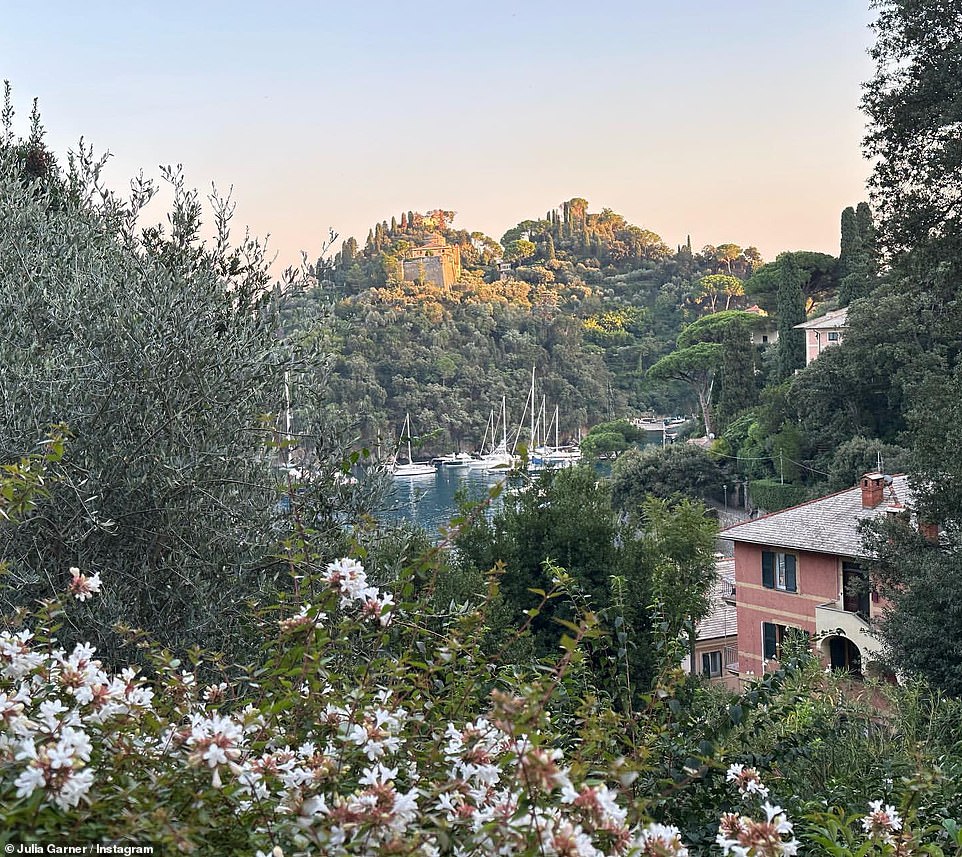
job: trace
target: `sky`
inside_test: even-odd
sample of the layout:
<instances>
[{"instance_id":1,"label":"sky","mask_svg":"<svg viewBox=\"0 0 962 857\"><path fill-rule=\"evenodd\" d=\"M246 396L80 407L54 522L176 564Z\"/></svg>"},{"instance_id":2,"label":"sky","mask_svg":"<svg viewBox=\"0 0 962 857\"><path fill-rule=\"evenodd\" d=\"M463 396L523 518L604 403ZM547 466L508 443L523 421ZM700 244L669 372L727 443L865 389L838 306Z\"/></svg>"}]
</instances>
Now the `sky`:
<instances>
[{"instance_id":1,"label":"sky","mask_svg":"<svg viewBox=\"0 0 962 857\"><path fill-rule=\"evenodd\" d=\"M838 254L840 211L863 200L870 166L860 155L865 121L858 108L861 84L872 75L868 0L489 0L481 4L383 0L254 3L245 1L165 2L6 3L0 26L0 77L10 81L22 131L33 98L38 98L49 146L61 156L82 137L99 153L110 152L107 183L121 190L137 172L158 179L160 165L182 164L188 182L202 191L234 189L235 225L269 241L277 272L301 258L317 259L331 230L362 243L372 225L407 211L455 210L454 226L499 237L522 219L537 218L574 196L587 198L590 212L610 208L674 246L691 237L694 248L730 242L758 248L767 260L783 250L809 249Z\"/></svg>"}]
</instances>

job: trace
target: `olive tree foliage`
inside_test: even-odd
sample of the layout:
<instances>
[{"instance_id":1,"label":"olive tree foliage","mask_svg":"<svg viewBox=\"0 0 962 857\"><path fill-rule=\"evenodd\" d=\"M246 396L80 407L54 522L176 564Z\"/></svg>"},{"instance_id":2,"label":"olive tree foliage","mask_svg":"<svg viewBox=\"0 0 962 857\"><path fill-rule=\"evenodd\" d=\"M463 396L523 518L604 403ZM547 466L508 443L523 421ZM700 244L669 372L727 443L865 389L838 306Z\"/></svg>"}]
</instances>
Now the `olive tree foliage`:
<instances>
[{"instance_id":1,"label":"olive tree foliage","mask_svg":"<svg viewBox=\"0 0 962 857\"><path fill-rule=\"evenodd\" d=\"M275 414L282 410L285 377L317 371L323 355L279 334L278 298L272 297L263 245L247 235L235 246L230 240L230 200L211 195L214 239L201 240L203 206L197 192L187 188L179 168L162 171L173 197L166 224L143 229L137 223L158 187L141 177L134 180L126 199L106 189L100 178L105 160L82 145L60 170L43 145L43 132L35 116L28 139L15 138L8 92L0 151L0 437L0 461L14 461L48 435L53 424L67 426L66 453L50 474L49 496L17 527L0 538L0 560L8 569L0 585L2 608L30 602L64 587L73 565L110 582L93 618L100 647L109 658L116 641L110 629L115 622L140 627L179 651L196 644L239 653L250 632L245 604L275 586L283 567L271 559L278 525L278 453L268 448L277 437ZM335 491L327 466L327 493Z\"/></svg>"}]
</instances>

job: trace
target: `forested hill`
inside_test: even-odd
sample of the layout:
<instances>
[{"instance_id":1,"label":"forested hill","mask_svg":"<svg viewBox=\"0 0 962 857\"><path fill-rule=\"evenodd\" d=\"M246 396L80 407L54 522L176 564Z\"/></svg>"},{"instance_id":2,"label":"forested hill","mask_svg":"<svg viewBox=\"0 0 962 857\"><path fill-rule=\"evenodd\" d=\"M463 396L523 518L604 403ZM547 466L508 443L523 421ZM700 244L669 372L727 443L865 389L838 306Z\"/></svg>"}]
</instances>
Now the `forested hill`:
<instances>
[{"instance_id":1,"label":"forested hill","mask_svg":"<svg viewBox=\"0 0 962 857\"><path fill-rule=\"evenodd\" d=\"M372 227L363 246L348 238L333 258L319 260L315 267L317 285L299 300L329 309L334 319L336 361L329 384L331 397L355 417L365 442L391 445L407 412L426 453L477 448L491 410L506 396L510 423L521 418L533 366L549 407L559 406L561 434L570 437L599 422L646 411L696 412L697 397L689 386L671 379L646 379L647 369L674 350L680 330L703 316L759 304L774 314L778 265L766 265L755 248L726 243L694 250L690 242L672 249L654 232L631 224L611 209L590 213L586 199L572 198L541 218L521 221L497 241L477 231L454 228L454 211L404 212ZM811 307L836 293L840 280L836 258L822 254L796 254ZM450 262L447 275L436 273Z\"/></svg>"}]
</instances>

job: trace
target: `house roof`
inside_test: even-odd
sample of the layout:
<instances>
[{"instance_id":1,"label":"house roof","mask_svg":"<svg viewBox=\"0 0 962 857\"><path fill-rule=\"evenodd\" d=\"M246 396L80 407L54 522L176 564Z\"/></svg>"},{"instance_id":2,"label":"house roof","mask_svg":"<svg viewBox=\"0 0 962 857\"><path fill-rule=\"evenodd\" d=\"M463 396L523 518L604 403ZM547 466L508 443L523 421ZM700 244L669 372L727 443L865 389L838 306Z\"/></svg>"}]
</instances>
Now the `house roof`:
<instances>
[{"instance_id":1,"label":"house roof","mask_svg":"<svg viewBox=\"0 0 962 857\"><path fill-rule=\"evenodd\" d=\"M858 525L861 521L876 518L891 512L901 511L913 503L907 475L891 476L891 482L885 485L882 500L875 508L862 508L862 487L848 489L746 522L734 525L721 531L720 537L734 541L859 558L866 557Z\"/></svg>"},{"instance_id":2,"label":"house roof","mask_svg":"<svg viewBox=\"0 0 962 857\"><path fill-rule=\"evenodd\" d=\"M733 590L735 576L734 559L717 559L716 566L717 578L711 594L711 613L696 624L696 636L699 641L733 636L737 634L737 612L735 606L724 601L724 596L730 595Z\"/></svg>"},{"instance_id":3,"label":"house roof","mask_svg":"<svg viewBox=\"0 0 962 857\"><path fill-rule=\"evenodd\" d=\"M846 326L848 308L843 308L825 314L821 316L799 324L795 325L795 329L838 329Z\"/></svg>"}]
</instances>

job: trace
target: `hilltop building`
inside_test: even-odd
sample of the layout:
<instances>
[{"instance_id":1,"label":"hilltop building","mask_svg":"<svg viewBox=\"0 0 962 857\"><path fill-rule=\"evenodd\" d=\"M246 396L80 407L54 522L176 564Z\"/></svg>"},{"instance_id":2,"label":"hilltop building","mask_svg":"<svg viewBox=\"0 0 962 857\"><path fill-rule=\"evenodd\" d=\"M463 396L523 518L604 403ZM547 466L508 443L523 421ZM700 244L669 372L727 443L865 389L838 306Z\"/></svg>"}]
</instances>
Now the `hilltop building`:
<instances>
[{"instance_id":1,"label":"hilltop building","mask_svg":"<svg viewBox=\"0 0 962 857\"><path fill-rule=\"evenodd\" d=\"M425 244L407 251L402 261L402 276L405 281L431 283L441 288L446 288L458 281L462 274L460 254L460 248L454 245L448 245L442 234L434 233Z\"/></svg>"},{"instance_id":2,"label":"hilltop building","mask_svg":"<svg viewBox=\"0 0 962 857\"><path fill-rule=\"evenodd\" d=\"M778 338L777 326L768 313L756 304L746 308L745 312L757 316L757 320L754 326L751 336L753 345L764 347L777 342Z\"/></svg>"}]
</instances>

